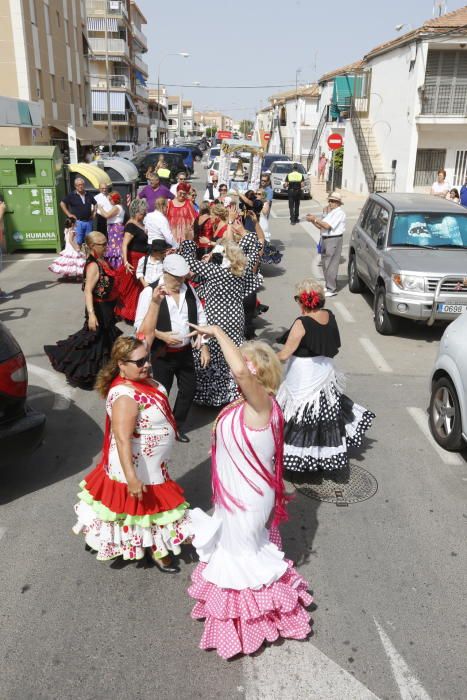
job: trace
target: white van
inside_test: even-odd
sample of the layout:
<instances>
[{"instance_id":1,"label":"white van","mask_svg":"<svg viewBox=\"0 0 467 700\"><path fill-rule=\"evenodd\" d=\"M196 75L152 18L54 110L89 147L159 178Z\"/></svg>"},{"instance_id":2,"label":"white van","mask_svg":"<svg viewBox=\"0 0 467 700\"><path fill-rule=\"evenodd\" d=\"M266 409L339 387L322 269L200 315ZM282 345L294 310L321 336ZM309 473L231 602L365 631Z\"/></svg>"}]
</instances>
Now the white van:
<instances>
[{"instance_id":1,"label":"white van","mask_svg":"<svg viewBox=\"0 0 467 700\"><path fill-rule=\"evenodd\" d=\"M112 145L112 156L118 156L130 160L132 160L136 155L143 147L132 142L119 141ZM102 144L99 148L103 156L109 156L109 148L108 144Z\"/></svg>"}]
</instances>

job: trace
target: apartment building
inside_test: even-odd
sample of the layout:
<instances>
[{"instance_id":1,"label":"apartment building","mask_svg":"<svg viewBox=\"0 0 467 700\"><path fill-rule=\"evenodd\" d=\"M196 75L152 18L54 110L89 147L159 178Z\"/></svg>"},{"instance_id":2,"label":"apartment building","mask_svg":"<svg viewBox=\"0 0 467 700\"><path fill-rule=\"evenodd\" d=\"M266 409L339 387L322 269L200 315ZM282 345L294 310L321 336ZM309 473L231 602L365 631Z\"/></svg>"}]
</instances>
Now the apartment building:
<instances>
[{"instance_id":1,"label":"apartment building","mask_svg":"<svg viewBox=\"0 0 467 700\"><path fill-rule=\"evenodd\" d=\"M90 127L88 70L88 45L85 18L84 0L0 0L0 19L2 30L0 57L1 72L0 93L3 97L8 98L9 112L20 112L22 127L6 113L6 119L2 119L0 129L0 142L9 145L46 144L55 143L66 149L68 125L74 125L80 145L96 142L100 136ZM27 110L28 102L31 106L28 119ZM17 100L17 109L13 108Z\"/></svg>"},{"instance_id":2,"label":"apartment building","mask_svg":"<svg viewBox=\"0 0 467 700\"><path fill-rule=\"evenodd\" d=\"M182 96L173 95L167 97L167 115L168 121L167 125L169 141L172 142L175 137L186 136L192 135L195 129L195 123L193 102L190 100L183 100Z\"/></svg>"},{"instance_id":3,"label":"apartment building","mask_svg":"<svg viewBox=\"0 0 467 700\"><path fill-rule=\"evenodd\" d=\"M101 131L102 140L115 142L121 140L144 144L149 141L149 114L148 109L149 97L147 87L148 67L142 57L147 51L147 40L142 28L147 21L134 0L86 0L87 26L90 48L92 53L89 63L91 90L92 117L93 125Z\"/></svg>"},{"instance_id":4,"label":"apartment building","mask_svg":"<svg viewBox=\"0 0 467 700\"><path fill-rule=\"evenodd\" d=\"M215 128L221 131L233 131L233 119L230 117L218 111L197 111L194 115L194 121L196 128L204 133L207 128Z\"/></svg>"},{"instance_id":5,"label":"apartment building","mask_svg":"<svg viewBox=\"0 0 467 700\"><path fill-rule=\"evenodd\" d=\"M167 114L167 96L165 87L161 86L158 88L149 88L149 109L150 131L151 140L153 145L165 145L168 141Z\"/></svg>"},{"instance_id":6,"label":"apartment building","mask_svg":"<svg viewBox=\"0 0 467 700\"><path fill-rule=\"evenodd\" d=\"M344 139L342 187L361 194L374 191L425 192L429 190L439 168L447 170L447 180L455 186L462 186L467 173L467 6L428 21L421 26L376 47L355 63L322 76L320 80L319 123L309 152L308 167L315 174L320 151L327 151L326 138L332 132L340 132Z\"/></svg>"}]
</instances>

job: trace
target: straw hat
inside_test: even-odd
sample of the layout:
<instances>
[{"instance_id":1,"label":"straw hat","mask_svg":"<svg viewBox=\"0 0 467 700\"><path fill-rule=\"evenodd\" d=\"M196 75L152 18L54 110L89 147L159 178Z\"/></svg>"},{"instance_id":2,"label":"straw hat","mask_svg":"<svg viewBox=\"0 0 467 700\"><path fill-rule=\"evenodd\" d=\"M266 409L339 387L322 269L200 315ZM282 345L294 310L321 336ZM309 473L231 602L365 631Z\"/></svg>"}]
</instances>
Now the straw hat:
<instances>
[{"instance_id":1,"label":"straw hat","mask_svg":"<svg viewBox=\"0 0 467 700\"><path fill-rule=\"evenodd\" d=\"M328 197L328 201L333 201L338 202L341 206L343 203L343 201L341 196L338 192L334 191L335 192L330 193Z\"/></svg>"}]
</instances>

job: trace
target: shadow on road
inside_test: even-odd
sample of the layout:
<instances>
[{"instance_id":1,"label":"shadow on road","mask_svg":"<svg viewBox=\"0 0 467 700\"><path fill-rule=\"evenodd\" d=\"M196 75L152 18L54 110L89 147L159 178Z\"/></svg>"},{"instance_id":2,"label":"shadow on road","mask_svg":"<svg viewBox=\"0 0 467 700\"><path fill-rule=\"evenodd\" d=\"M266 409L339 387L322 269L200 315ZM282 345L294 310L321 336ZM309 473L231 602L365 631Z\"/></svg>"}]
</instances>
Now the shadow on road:
<instances>
[{"instance_id":1,"label":"shadow on road","mask_svg":"<svg viewBox=\"0 0 467 700\"><path fill-rule=\"evenodd\" d=\"M29 457L3 465L0 474L0 504L5 504L25 495L39 490L86 470L90 470L94 459L101 452L103 434L99 425L72 401L66 410L54 410L55 394L40 387L29 385L29 402L33 408L47 415L44 444ZM76 483L77 488L80 480L77 476Z\"/></svg>"},{"instance_id":2,"label":"shadow on road","mask_svg":"<svg viewBox=\"0 0 467 700\"><path fill-rule=\"evenodd\" d=\"M25 307L11 307L0 310L0 321L7 323L11 321L20 320L28 317L32 309Z\"/></svg>"},{"instance_id":3,"label":"shadow on road","mask_svg":"<svg viewBox=\"0 0 467 700\"><path fill-rule=\"evenodd\" d=\"M57 280L43 280L45 281L40 281L29 284L21 288L12 290L11 293L15 299L17 299L29 293L44 291L59 285L61 283Z\"/></svg>"}]
</instances>

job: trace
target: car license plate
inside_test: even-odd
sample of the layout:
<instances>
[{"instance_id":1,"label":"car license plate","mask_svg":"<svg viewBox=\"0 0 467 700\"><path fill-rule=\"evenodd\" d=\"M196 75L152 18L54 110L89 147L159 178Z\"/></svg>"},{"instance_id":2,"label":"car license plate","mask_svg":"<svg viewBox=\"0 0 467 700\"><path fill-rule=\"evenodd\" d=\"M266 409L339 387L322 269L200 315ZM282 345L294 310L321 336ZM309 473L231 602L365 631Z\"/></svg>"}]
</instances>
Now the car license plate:
<instances>
[{"instance_id":1,"label":"car license plate","mask_svg":"<svg viewBox=\"0 0 467 700\"><path fill-rule=\"evenodd\" d=\"M451 304L437 303L437 310L442 313L459 314L467 312L467 305Z\"/></svg>"}]
</instances>

